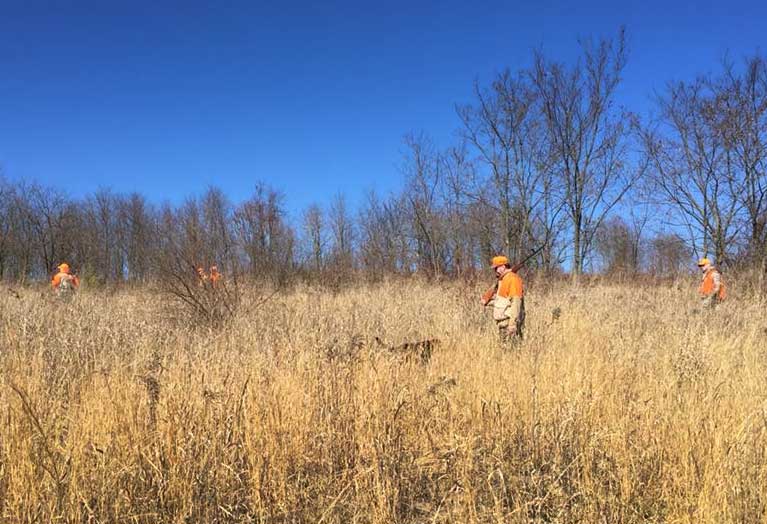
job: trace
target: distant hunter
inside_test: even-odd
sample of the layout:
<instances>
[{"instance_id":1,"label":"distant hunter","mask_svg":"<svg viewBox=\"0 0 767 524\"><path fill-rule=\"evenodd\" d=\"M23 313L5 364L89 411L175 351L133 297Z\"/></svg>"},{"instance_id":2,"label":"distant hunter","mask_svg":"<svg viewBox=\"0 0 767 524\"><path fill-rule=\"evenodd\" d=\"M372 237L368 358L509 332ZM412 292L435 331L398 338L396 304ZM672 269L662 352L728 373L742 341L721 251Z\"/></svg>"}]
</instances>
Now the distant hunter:
<instances>
[{"instance_id":1,"label":"distant hunter","mask_svg":"<svg viewBox=\"0 0 767 524\"><path fill-rule=\"evenodd\" d=\"M502 343L522 341L525 317L524 288L522 279L511 265L507 257L503 256L497 256L492 259L491 264L498 282L483 295L481 301L484 306L493 306L493 318L499 330L499 337Z\"/></svg>"}]
</instances>

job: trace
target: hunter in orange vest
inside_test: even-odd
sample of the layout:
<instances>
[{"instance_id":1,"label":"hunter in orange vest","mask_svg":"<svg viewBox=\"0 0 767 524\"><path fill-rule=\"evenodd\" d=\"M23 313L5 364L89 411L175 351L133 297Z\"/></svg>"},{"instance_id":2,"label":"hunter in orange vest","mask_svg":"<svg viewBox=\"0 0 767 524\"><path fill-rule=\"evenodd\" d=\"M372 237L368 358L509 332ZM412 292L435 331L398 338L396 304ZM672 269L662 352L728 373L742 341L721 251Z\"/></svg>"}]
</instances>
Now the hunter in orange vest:
<instances>
[{"instance_id":1,"label":"hunter in orange vest","mask_svg":"<svg viewBox=\"0 0 767 524\"><path fill-rule=\"evenodd\" d=\"M218 270L217 266L214 265L210 267L209 274L209 278L210 282L213 287L217 287L223 276Z\"/></svg>"},{"instance_id":2,"label":"hunter in orange vest","mask_svg":"<svg viewBox=\"0 0 767 524\"><path fill-rule=\"evenodd\" d=\"M720 302L726 298L726 288L719 270L714 267L708 258L703 258L698 261L698 266L701 270L703 274L699 290L703 307L714 308Z\"/></svg>"},{"instance_id":3,"label":"hunter in orange vest","mask_svg":"<svg viewBox=\"0 0 767 524\"><path fill-rule=\"evenodd\" d=\"M69 265L66 263L62 263L57 267L58 271L52 279L51 284L53 290L59 297L71 296L79 285L79 278L75 275L71 275Z\"/></svg>"},{"instance_id":4,"label":"hunter in orange vest","mask_svg":"<svg viewBox=\"0 0 767 524\"><path fill-rule=\"evenodd\" d=\"M197 270L197 279L198 287L205 287L207 283L209 278L207 274L205 272L202 266L198 266L196 272Z\"/></svg>"},{"instance_id":5,"label":"hunter in orange vest","mask_svg":"<svg viewBox=\"0 0 767 524\"><path fill-rule=\"evenodd\" d=\"M493 306L493 318L498 326L500 339L503 343L509 340L522 340L525 316L524 293L524 287L522 279L516 272L512 270L508 258L504 256L497 256L492 259L491 263L496 275L497 283L484 294L481 300L484 306Z\"/></svg>"}]
</instances>

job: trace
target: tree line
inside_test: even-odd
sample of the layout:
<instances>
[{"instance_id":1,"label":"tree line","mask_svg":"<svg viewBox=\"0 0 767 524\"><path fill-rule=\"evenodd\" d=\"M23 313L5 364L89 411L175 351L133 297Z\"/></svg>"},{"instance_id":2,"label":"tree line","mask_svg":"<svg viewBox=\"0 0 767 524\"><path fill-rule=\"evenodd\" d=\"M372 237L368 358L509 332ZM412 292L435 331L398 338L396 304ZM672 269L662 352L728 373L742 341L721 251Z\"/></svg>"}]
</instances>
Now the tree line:
<instances>
[{"instance_id":1,"label":"tree line","mask_svg":"<svg viewBox=\"0 0 767 524\"><path fill-rule=\"evenodd\" d=\"M472 103L457 107L457 140L441 149L422 133L406 136L402 190L383 196L371 191L354 211L341 193L327 205L311 204L297 220L291 220L279 189L258 185L248 199L235 203L215 187L176 206L152 203L141 194L120 195L105 189L79 200L52 188L0 179L0 279L24 282L51 274L60 261L67 260L85 277L101 283L141 282L185 272L199 265L215 264L233 274L281 280L297 273L342 279L361 271L368 275L409 274L460 276L475 274L497 252L518 260L534 248L544 247L531 264L546 272L632 274L644 271L669 276L687 270L693 257L713 256L719 265L750 269L762 277L767 269L767 59L758 53L739 61L724 61L717 73L668 83L655 97L654 113L642 116L618 105L617 96L628 57L623 30L613 39L583 40L579 60L565 65L536 51L529 68L502 72L486 85L476 83Z\"/></svg>"}]
</instances>

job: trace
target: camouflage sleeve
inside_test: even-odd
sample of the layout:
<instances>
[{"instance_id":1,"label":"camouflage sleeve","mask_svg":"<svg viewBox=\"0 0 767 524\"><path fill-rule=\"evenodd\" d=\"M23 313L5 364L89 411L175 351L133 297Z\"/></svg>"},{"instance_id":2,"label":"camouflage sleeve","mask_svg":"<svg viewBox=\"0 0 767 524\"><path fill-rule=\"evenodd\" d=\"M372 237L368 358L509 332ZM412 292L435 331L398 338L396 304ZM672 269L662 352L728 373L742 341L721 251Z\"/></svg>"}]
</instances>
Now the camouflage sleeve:
<instances>
[{"instance_id":1,"label":"camouflage sleeve","mask_svg":"<svg viewBox=\"0 0 767 524\"><path fill-rule=\"evenodd\" d=\"M713 284L712 296L716 296L719 292L721 287L721 275L718 271L714 271L712 276Z\"/></svg>"}]
</instances>

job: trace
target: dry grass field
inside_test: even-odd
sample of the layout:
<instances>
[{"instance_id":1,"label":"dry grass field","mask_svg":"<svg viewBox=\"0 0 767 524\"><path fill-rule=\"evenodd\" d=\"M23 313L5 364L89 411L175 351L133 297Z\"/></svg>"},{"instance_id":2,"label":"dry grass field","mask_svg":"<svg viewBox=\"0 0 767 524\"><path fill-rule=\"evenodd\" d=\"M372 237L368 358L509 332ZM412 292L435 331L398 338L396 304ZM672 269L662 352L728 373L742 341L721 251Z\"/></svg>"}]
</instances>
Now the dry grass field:
<instances>
[{"instance_id":1,"label":"dry grass field","mask_svg":"<svg viewBox=\"0 0 767 524\"><path fill-rule=\"evenodd\" d=\"M733 285L730 300L713 315L695 310L694 282L657 289L603 284L585 288L530 286L526 341L514 352L498 349L491 319L478 303L479 290L458 286L400 282L334 293L304 286L256 307L260 292L249 289L237 317L222 330L190 325L162 297L149 291L83 292L70 304L60 304L38 290L3 291L0 301L0 517L2 523L52 522L199 523L217 522L426 523L744 523L767 522L767 304L739 298ZM441 339L428 362L383 347L428 338Z\"/></svg>"}]
</instances>

